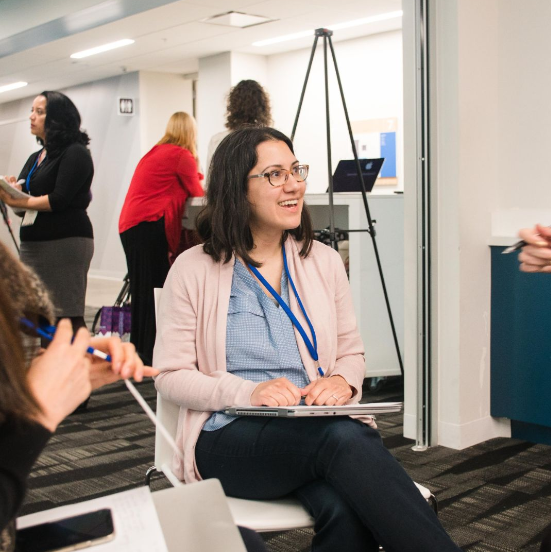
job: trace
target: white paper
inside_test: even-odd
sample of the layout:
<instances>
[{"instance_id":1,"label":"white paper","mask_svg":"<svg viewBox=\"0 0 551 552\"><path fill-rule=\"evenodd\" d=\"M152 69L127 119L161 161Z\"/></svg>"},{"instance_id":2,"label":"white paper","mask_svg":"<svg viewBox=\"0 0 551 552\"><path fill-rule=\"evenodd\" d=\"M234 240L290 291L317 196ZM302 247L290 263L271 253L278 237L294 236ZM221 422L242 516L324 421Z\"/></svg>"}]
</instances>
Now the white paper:
<instances>
[{"instance_id":1,"label":"white paper","mask_svg":"<svg viewBox=\"0 0 551 552\"><path fill-rule=\"evenodd\" d=\"M12 186L4 177L0 177L0 187L10 195L13 199L28 198L32 196Z\"/></svg>"},{"instance_id":2,"label":"white paper","mask_svg":"<svg viewBox=\"0 0 551 552\"><path fill-rule=\"evenodd\" d=\"M92 547L94 552L168 552L164 537L154 504L148 487L144 486L136 489L107 496L76 504L61 507L17 518L17 529L64 518L104 508L111 508L113 516L115 531L115 538L110 542Z\"/></svg>"}]
</instances>

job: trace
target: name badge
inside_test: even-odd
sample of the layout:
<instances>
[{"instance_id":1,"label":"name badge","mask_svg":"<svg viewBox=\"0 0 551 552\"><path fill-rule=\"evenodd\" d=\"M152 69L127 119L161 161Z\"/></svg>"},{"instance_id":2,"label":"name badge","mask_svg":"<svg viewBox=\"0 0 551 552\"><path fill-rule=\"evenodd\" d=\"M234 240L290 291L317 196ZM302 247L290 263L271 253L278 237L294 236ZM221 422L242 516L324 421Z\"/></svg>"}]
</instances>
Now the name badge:
<instances>
[{"instance_id":1,"label":"name badge","mask_svg":"<svg viewBox=\"0 0 551 552\"><path fill-rule=\"evenodd\" d=\"M36 219L38 212L34 210L27 210L25 213L21 226L28 226L33 225Z\"/></svg>"}]
</instances>

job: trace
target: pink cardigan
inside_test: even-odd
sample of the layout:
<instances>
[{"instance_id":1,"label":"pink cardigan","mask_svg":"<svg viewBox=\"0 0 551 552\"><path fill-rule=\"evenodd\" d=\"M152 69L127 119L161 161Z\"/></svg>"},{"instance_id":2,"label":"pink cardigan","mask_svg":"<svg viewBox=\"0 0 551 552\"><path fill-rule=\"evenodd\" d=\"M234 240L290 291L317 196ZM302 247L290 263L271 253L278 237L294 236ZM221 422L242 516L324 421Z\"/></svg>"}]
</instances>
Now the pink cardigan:
<instances>
[{"instance_id":1,"label":"pink cardigan","mask_svg":"<svg viewBox=\"0 0 551 552\"><path fill-rule=\"evenodd\" d=\"M194 448L202 427L212 412L231 406L250 405L250 397L257 384L226 372L226 323L234 264L233 260L228 263L216 263L203 250L203 246L197 246L186 251L177 258L167 277L160 302L153 366L161 371L156 380L156 387L163 397L181 406L176 441L184 454L184 463L175 455L173 465L175 475L189 483L202 479L195 464ZM360 395L365 372L364 348L357 328L349 285L341 258L333 249L315 241L309 256L305 259L299 256L300 245L290 237L285 244L289 270L307 313L316 331L320 363L327 376L341 374L356 391L349 403L356 403ZM316 367L299 333L295 330L299 351L306 370L311 380L317 379ZM292 292L290 296L290 308L306 329L307 324ZM363 421L375 427L374 421L367 416Z\"/></svg>"}]
</instances>

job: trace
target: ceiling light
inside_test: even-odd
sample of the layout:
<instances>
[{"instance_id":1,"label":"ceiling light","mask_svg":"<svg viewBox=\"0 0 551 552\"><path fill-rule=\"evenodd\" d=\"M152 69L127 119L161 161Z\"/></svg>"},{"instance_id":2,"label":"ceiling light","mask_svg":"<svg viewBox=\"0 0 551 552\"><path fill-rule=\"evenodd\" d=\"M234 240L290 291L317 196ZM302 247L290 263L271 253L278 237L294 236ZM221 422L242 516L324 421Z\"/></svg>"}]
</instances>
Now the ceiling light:
<instances>
[{"instance_id":1,"label":"ceiling light","mask_svg":"<svg viewBox=\"0 0 551 552\"><path fill-rule=\"evenodd\" d=\"M200 20L202 22L212 24L242 28L249 27L269 22L274 20L266 17L231 11Z\"/></svg>"},{"instance_id":2,"label":"ceiling light","mask_svg":"<svg viewBox=\"0 0 551 552\"><path fill-rule=\"evenodd\" d=\"M332 30L338 30L377 22L397 18L402 17L404 11L400 10L399 11L391 12L365 18L342 23L327 27Z\"/></svg>"},{"instance_id":3,"label":"ceiling light","mask_svg":"<svg viewBox=\"0 0 551 552\"><path fill-rule=\"evenodd\" d=\"M346 22L329 26L327 28L331 30L338 30L357 26L364 25L386 20L402 17L404 11L400 11L390 12L378 15ZM315 35L314 34L315 30L310 30L301 32L255 42L251 45L256 46L265 46Z\"/></svg>"},{"instance_id":4,"label":"ceiling light","mask_svg":"<svg viewBox=\"0 0 551 552\"><path fill-rule=\"evenodd\" d=\"M135 41L131 39L125 39L107 44L93 48L83 51L72 54L70 57L75 59L79 59L87 57L111 50L128 45L133 44Z\"/></svg>"},{"instance_id":5,"label":"ceiling light","mask_svg":"<svg viewBox=\"0 0 551 552\"><path fill-rule=\"evenodd\" d=\"M20 81L21 82L17 82L7 85L0 86L0 93L1 93L13 90L27 86L27 84L29 83Z\"/></svg>"}]
</instances>

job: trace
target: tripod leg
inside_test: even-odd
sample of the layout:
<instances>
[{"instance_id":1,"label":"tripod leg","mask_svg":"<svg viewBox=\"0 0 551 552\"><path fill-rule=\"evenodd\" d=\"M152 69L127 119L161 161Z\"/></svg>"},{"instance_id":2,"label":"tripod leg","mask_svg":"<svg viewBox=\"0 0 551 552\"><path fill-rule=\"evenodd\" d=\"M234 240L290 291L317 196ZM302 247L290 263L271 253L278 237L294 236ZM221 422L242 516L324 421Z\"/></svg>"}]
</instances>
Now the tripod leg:
<instances>
[{"instance_id":1,"label":"tripod leg","mask_svg":"<svg viewBox=\"0 0 551 552\"><path fill-rule=\"evenodd\" d=\"M316 34L312 49L306 74L297 111L291 135L291 141L293 141L298 123L302 105L304 98L307 85L312 64L314 56L316 49L318 39L318 35Z\"/></svg>"},{"instance_id":2,"label":"tripod leg","mask_svg":"<svg viewBox=\"0 0 551 552\"><path fill-rule=\"evenodd\" d=\"M325 37L329 42L334 66L344 111L349 135L358 174L361 185L362 196L367 219L369 231L372 241L377 264L390 323L401 374L404 374L403 364L396 331L382 267L376 240L374 228L370 212L367 198L365 185L357 152L355 145L347 108L333 45L330 36Z\"/></svg>"},{"instance_id":3,"label":"tripod leg","mask_svg":"<svg viewBox=\"0 0 551 552\"><path fill-rule=\"evenodd\" d=\"M334 207L332 169L331 143L330 124L329 99L328 73L327 60L327 41L331 38L324 34L324 80L325 88L326 118L326 130L327 152L328 180L328 194L329 202L330 224L330 241L333 249L338 250L335 233L334 216Z\"/></svg>"}]
</instances>

